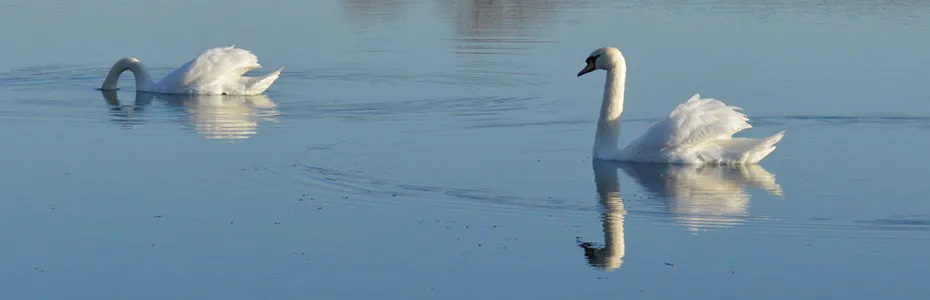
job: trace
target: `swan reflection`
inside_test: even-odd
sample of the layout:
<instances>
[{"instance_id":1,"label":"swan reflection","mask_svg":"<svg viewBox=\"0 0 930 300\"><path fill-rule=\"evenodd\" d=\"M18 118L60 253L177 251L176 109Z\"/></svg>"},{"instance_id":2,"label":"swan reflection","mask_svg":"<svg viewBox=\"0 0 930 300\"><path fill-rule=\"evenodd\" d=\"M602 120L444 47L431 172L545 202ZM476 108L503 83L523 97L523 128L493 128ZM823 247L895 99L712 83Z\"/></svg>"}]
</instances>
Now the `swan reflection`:
<instances>
[{"instance_id":1,"label":"swan reflection","mask_svg":"<svg viewBox=\"0 0 930 300\"><path fill-rule=\"evenodd\" d=\"M110 114L113 122L124 127L131 128L141 125L149 119L158 117L151 115L146 115L154 102L165 106L182 117L180 121L208 139L217 139L230 140L247 139L256 134L259 121L267 121L276 122L275 118L279 113L275 110L276 104L265 95L240 96L220 95L170 95L147 93L135 93L135 102L131 104L120 103L116 91L102 91L103 98L112 106Z\"/></svg>"},{"instance_id":2,"label":"swan reflection","mask_svg":"<svg viewBox=\"0 0 930 300\"><path fill-rule=\"evenodd\" d=\"M740 223L746 218L750 195L744 190L749 187L761 188L774 195L782 196L782 189L775 181L775 176L758 165L731 166L648 164L622 163L596 160L593 165L597 194L603 207L602 220L605 243L603 247L596 247L590 242L580 242L589 265L605 270L614 270L622 265L625 254L624 221L626 213L620 191L617 170L619 168L629 175L651 195L667 200L667 209L679 223L693 230L709 227L725 227Z\"/></svg>"},{"instance_id":3,"label":"swan reflection","mask_svg":"<svg viewBox=\"0 0 930 300\"><path fill-rule=\"evenodd\" d=\"M595 160L593 166L597 193L604 211L601 216L605 242L604 247L595 247L589 241L579 244L585 251L585 256L591 266L610 271L618 268L622 265L625 254L624 223L624 219L626 212L620 191L616 164L610 162Z\"/></svg>"},{"instance_id":4,"label":"swan reflection","mask_svg":"<svg viewBox=\"0 0 930 300\"><path fill-rule=\"evenodd\" d=\"M500 0L496 1L482 0L470 0L466 1L456 1L448 4L455 5L454 10L458 28L458 35L475 38L493 36L525 36L530 29L535 29L551 20L558 11L561 3L557 1L541 0L528 1L524 0Z\"/></svg>"},{"instance_id":5,"label":"swan reflection","mask_svg":"<svg viewBox=\"0 0 930 300\"><path fill-rule=\"evenodd\" d=\"M775 180L775 176L756 164L725 166L701 165L630 164L622 164L618 167L629 175L651 195L662 199L667 211L675 216L678 222L694 231L706 228L726 227L742 223L748 215L747 211L751 195L745 189L752 187L767 191L771 195L782 196L782 190Z\"/></svg>"}]
</instances>

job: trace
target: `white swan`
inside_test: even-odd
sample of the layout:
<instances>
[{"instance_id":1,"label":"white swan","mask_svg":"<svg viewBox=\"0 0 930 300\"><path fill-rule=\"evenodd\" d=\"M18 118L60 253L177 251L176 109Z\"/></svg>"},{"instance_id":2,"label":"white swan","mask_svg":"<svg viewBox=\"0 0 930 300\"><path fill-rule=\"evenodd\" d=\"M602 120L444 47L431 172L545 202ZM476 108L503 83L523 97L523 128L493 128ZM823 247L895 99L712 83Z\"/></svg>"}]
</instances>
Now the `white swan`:
<instances>
[{"instance_id":1,"label":"white swan","mask_svg":"<svg viewBox=\"0 0 930 300\"><path fill-rule=\"evenodd\" d=\"M261 68L255 55L247 50L230 46L209 49L177 69L168 74L158 83L153 82L147 68L137 58L131 57L123 58L116 62L110 70L100 89L104 91L117 90L117 84L121 73L126 70L130 70L134 75L137 91L165 94L231 95L255 95L263 93L279 76L283 67L266 75L258 77L242 76L247 72L254 69Z\"/></svg>"},{"instance_id":2,"label":"white swan","mask_svg":"<svg viewBox=\"0 0 930 300\"><path fill-rule=\"evenodd\" d=\"M586 66L578 73L579 77L596 69L607 70L607 76L601 110L596 132L593 152L596 159L622 161L685 164L755 164L774 151L776 143L782 139L784 130L771 136L759 139L743 138L732 138L733 134L752 127L738 107L727 105L716 99L702 98L697 94L678 106L665 118L651 125L644 134L621 149L617 148L620 125L620 118L623 108L626 73L626 62L621 52L612 46L594 50L586 60Z\"/></svg>"}]
</instances>

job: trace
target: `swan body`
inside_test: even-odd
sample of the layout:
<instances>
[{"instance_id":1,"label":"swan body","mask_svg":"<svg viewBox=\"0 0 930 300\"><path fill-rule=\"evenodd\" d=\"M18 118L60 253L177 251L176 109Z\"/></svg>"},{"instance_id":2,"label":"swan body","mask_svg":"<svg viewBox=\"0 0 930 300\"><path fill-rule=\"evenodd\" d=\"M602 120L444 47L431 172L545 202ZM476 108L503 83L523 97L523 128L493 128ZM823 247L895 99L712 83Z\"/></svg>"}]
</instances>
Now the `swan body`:
<instances>
[{"instance_id":1,"label":"swan body","mask_svg":"<svg viewBox=\"0 0 930 300\"><path fill-rule=\"evenodd\" d=\"M594 50L586 60L586 67L578 73L578 77L598 69L607 70L607 76L600 116L598 121L593 152L595 159L619 161L682 164L720 164L724 165L757 163L774 151L775 145L784 137L784 131L762 138L733 138L734 134L752 127L739 107L731 106L713 98L702 98L697 94L678 106L666 117L650 126L645 133L621 149L617 148L624 97L626 73L626 62L621 52L612 46Z\"/></svg>"},{"instance_id":2,"label":"swan body","mask_svg":"<svg viewBox=\"0 0 930 300\"><path fill-rule=\"evenodd\" d=\"M242 76L250 70L261 68L255 55L247 50L230 46L209 49L177 69L169 73L160 82L154 83L148 70L139 59L132 57L123 58L117 61L110 70L100 89L104 91L110 91L117 90L117 84L121 73L127 70L131 71L135 78L137 92L146 92L164 94L228 95L254 95L261 94L277 80L283 67L263 76L256 77Z\"/></svg>"}]
</instances>

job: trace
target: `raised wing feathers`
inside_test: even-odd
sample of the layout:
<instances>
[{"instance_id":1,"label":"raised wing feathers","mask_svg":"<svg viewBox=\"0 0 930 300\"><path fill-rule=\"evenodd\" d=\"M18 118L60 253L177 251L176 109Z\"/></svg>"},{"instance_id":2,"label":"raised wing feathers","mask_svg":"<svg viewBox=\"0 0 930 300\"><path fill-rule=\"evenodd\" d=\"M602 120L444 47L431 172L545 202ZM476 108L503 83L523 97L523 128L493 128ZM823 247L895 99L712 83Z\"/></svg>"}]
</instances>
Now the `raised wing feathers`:
<instances>
[{"instance_id":1,"label":"raised wing feathers","mask_svg":"<svg viewBox=\"0 0 930 300\"><path fill-rule=\"evenodd\" d=\"M739 107L727 105L719 100L708 98L701 99L699 94L695 94L687 101L676 107L666 118L655 123L639 138L631 144L637 144L640 149L655 149L684 148L702 143L702 142L732 137L735 133L752 127L748 122L747 116L741 112Z\"/></svg>"},{"instance_id":2,"label":"raised wing feathers","mask_svg":"<svg viewBox=\"0 0 930 300\"><path fill-rule=\"evenodd\" d=\"M201 86L207 85L220 80L224 80L230 77L238 77L253 69L261 68L257 56L247 50L229 46L209 49L205 51L199 56L183 66L179 70L187 69L179 83L184 86L195 85Z\"/></svg>"}]
</instances>

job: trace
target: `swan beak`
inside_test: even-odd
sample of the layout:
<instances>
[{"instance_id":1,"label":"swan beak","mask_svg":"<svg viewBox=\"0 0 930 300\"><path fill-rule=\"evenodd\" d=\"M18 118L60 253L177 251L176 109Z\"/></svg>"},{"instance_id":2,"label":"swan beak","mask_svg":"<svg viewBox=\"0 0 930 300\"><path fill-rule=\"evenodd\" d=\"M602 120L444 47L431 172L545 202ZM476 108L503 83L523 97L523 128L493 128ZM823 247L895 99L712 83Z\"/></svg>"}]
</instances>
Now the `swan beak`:
<instances>
[{"instance_id":1,"label":"swan beak","mask_svg":"<svg viewBox=\"0 0 930 300\"><path fill-rule=\"evenodd\" d=\"M595 64L593 63L589 63L576 75L579 77L585 74L595 70Z\"/></svg>"}]
</instances>

